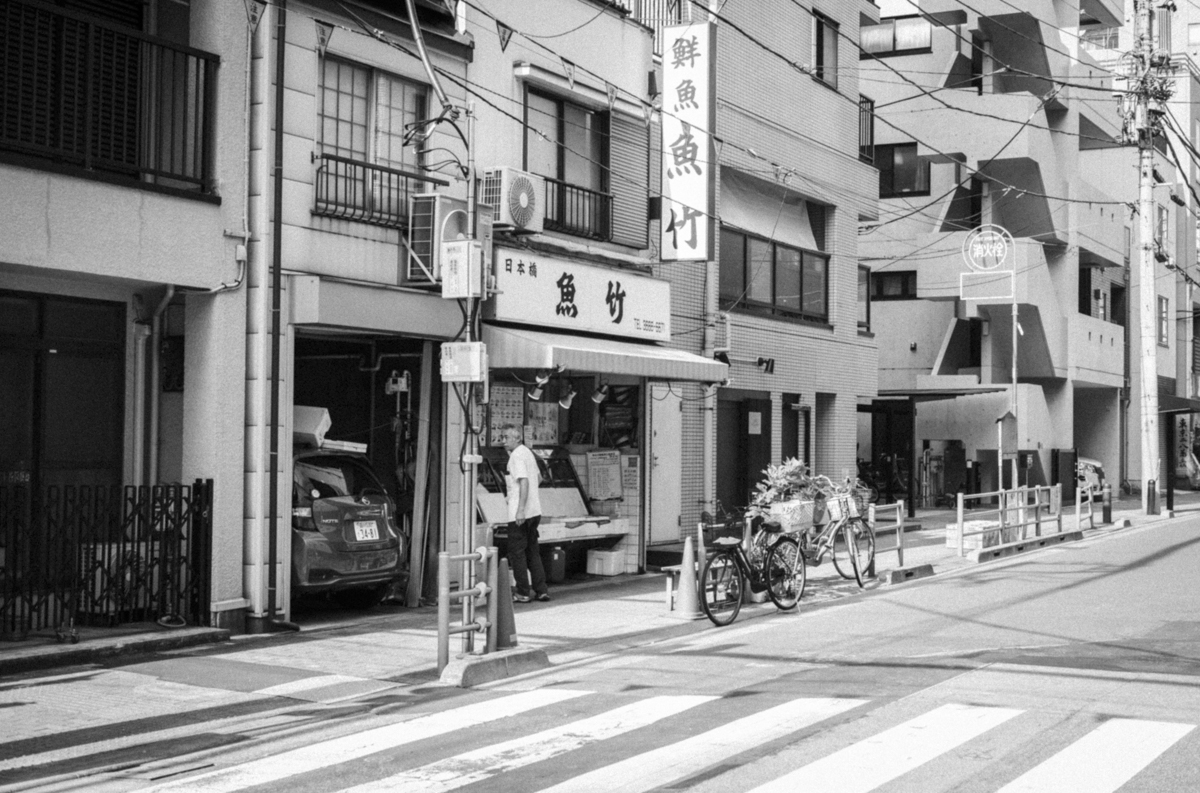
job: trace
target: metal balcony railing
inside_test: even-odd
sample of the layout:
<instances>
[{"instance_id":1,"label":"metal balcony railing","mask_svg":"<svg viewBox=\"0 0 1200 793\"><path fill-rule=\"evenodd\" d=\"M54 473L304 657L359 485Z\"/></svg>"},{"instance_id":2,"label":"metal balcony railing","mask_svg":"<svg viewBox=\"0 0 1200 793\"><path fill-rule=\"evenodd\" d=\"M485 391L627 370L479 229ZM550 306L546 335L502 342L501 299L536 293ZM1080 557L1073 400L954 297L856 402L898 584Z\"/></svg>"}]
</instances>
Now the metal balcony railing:
<instances>
[{"instance_id":1,"label":"metal balcony railing","mask_svg":"<svg viewBox=\"0 0 1200 793\"><path fill-rule=\"evenodd\" d=\"M875 119L874 110L875 104L874 100L866 97L860 97L859 104L859 155L861 160L869 164L874 164L874 127Z\"/></svg>"},{"instance_id":2,"label":"metal balcony railing","mask_svg":"<svg viewBox=\"0 0 1200 793\"><path fill-rule=\"evenodd\" d=\"M214 192L215 87L219 58L215 55L95 21L86 16L32 0L6 0L0 4L0 41L4 42L4 65L0 83L0 152L85 170L190 193Z\"/></svg>"},{"instance_id":3,"label":"metal balcony railing","mask_svg":"<svg viewBox=\"0 0 1200 793\"><path fill-rule=\"evenodd\" d=\"M413 194L429 191L435 184L444 185L444 181L431 179L423 175L326 153L317 156L319 163L316 174L314 214L363 222L394 228L407 228L409 200Z\"/></svg>"},{"instance_id":4,"label":"metal balcony railing","mask_svg":"<svg viewBox=\"0 0 1200 793\"><path fill-rule=\"evenodd\" d=\"M565 182L547 177L545 181L546 187L546 215L544 225L545 229L605 241L612 240L612 196L607 194L572 185Z\"/></svg>"},{"instance_id":5,"label":"metal balcony railing","mask_svg":"<svg viewBox=\"0 0 1200 793\"><path fill-rule=\"evenodd\" d=\"M662 29L666 26L680 24L685 21L685 5L689 0L611 0L613 4L626 9L633 18L654 31L653 51L655 55L662 55Z\"/></svg>"}]
</instances>

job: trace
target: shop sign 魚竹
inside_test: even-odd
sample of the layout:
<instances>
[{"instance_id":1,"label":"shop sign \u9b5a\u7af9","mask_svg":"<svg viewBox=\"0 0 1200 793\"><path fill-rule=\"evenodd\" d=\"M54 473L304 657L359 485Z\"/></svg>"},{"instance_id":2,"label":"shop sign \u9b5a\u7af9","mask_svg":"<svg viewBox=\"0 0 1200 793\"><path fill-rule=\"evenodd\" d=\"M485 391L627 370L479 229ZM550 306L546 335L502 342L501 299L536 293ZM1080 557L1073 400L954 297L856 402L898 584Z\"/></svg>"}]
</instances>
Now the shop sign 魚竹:
<instances>
[{"instance_id":1,"label":"shop sign \u9b5a\u7af9","mask_svg":"<svg viewBox=\"0 0 1200 793\"><path fill-rule=\"evenodd\" d=\"M494 257L497 292L489 301L489 318L550 328L664 342L670 340L670 290L668 282L626 271L578 262L525 250L497 246Z\"/></svg>"}]
</instances>

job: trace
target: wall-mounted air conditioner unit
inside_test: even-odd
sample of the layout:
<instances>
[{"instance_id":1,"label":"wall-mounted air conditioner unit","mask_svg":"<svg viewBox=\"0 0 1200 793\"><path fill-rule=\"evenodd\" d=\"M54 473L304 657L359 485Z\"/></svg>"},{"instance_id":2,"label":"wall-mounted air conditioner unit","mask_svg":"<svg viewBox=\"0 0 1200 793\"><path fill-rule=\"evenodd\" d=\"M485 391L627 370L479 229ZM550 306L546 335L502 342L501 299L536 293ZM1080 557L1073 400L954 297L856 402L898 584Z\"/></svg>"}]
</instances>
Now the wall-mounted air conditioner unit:
<instances>
[{"instance_id":1,"label":"wall-mounted air conditioner unit","mask_svg":"<svg viewBox=\"0 0 1200 793\"><path fill-rule=\"evenodd\" d=\"M406 283L410 285L436 285L440 280L440 262L442 242L469 239L469 218L465 201L441 194L431 193L411 196L408 247L402 246L401 254Z\"/></svg>"},{"instance_id":2,"label":"wall-mounted air conditioner unit","mask_svg":"<svg viewBox=\"0 0 1200 793\"><path fill-rule=\"evenodd\" d=\"M524 233L537 233L542 231L545 217L545 201L546 191L544 178L508 167L486 168L484 174L481 201L494 207L496 212L494 222L495 228Z\"/></svg>"}]
</instances>

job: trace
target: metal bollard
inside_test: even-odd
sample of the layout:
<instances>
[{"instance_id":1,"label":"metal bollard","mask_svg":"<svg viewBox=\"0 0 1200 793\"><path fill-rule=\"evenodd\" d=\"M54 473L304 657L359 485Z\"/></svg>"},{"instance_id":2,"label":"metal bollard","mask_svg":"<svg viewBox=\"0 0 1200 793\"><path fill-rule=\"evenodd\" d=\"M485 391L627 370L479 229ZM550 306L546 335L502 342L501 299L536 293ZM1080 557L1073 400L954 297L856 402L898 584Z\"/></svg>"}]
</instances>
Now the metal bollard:
<instances>
[{"instance_id":1,"label":"metal bollard","mask_svg":"<svg viewBox=\"0 0 1200 793\"><path fill-rule=\"evenodd\" d=\"M1111 485L1105 484L1102 491L1102 522L1105 524L1110 524L1113 522L1112 517L1112 492Z\"/></svg>"},{"instance_id":2,"label":"metal bollard","mask_svg":"<svg viewBox=\"0 0 1200 793\"><path fill-rule=\"evenodd\" d=\"M1151 479L1146 481L1145 485L1146 489L1146 501L1147 507L1146 514L1151 515L1155 515L1159 514L1157 503L1157 483L1155 479Z\"/></svg>"}]
</instances>

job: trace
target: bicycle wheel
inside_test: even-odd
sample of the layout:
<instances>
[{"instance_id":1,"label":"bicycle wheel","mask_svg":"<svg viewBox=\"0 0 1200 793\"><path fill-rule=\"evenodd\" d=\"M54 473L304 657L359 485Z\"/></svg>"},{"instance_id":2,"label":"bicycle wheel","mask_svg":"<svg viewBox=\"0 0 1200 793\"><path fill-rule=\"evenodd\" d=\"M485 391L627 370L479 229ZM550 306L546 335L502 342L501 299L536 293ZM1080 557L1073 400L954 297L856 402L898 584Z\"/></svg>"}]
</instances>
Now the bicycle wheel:
<instances>
[{"instance_id":1,"label":"bicycle wheel","mask_svg":"<svg viewBox=\"0 0 1200 793\"><path fill-rule=\"evenodd\" d=\"M856 580L860 588L874 557L875 545L873 532L865 522L859 519L850 519L842 526L835 542L832 556L835 568L843 578Z\"/></svg>"},{"instance_id":2,"label":"bicycle wheel","mask_svg":"<svg viewBox=\"0 0 1200 793\"><path fill-rule=\"evenodd\" d=\"M764 576L771 601L781 610L792 610L802 597L806 582L806 565L797 540L789 536L783 536L770 549L764 567Z\"/></svg>"},{"instance_id":3,"label":"bicycle wheel","mask_svg":"<svg viewBox=\"0 0 1200 793\"><path fill-rule=\"evenodd\" d=\"M728 551L719 551L713 555L705 565L700 584L700 600L703 611L714 624L720 626L728 625L736 619L741 607L744 588L744 580L735 555Z\"/></svg>"}]
</instances>

